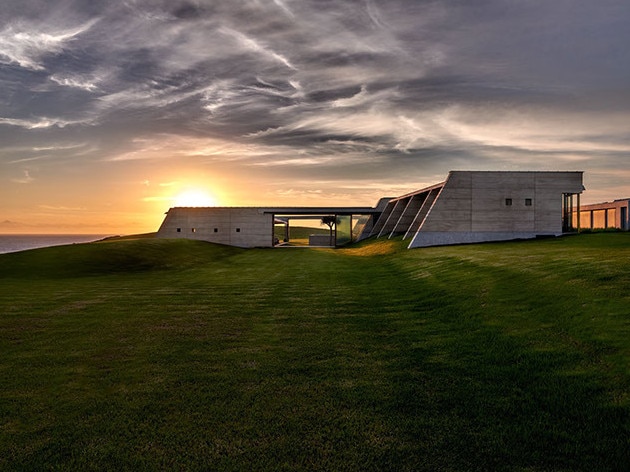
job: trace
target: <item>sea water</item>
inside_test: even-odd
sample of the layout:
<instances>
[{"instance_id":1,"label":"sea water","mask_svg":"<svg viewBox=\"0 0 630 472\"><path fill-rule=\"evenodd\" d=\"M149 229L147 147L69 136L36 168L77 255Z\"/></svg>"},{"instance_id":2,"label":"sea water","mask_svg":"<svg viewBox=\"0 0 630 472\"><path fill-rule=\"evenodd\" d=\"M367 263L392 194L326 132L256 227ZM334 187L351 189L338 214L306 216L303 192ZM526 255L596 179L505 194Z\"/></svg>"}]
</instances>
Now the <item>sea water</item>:
<instances>
[{"instance_id":1,"label":"sea water","mask_svg":"<svg viewBox=\"0 0 630 472\"><path fill-rule=\"evenodd\" d=\"M62 234L47 235L43 234L0 234L0 254L5 253L14 252L45 247L90 242L102 239L108 235Z\"/></svg>"}]
</instances>

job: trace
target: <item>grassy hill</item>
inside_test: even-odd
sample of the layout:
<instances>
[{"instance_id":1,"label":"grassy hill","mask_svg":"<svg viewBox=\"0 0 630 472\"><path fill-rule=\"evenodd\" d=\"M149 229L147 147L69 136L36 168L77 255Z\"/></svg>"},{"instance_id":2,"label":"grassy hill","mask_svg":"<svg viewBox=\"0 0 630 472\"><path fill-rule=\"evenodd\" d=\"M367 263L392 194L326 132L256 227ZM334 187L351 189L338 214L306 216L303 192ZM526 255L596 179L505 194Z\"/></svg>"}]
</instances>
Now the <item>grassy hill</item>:
<instances>
[{"instance_id":1,"label":"grassy hill","mask_svg":"<svg viewBox=\"0 0 630 472\"><path fill-rule=\"evenodd\" d=\"M108 241L0 255L0 470L491 470L564 471L629 470L630 439L630 233L610 233L535 241L407 250L401 241L369 241L342 249L236 249L196 241L148 239Z\"/></svg>"}]
</instances>

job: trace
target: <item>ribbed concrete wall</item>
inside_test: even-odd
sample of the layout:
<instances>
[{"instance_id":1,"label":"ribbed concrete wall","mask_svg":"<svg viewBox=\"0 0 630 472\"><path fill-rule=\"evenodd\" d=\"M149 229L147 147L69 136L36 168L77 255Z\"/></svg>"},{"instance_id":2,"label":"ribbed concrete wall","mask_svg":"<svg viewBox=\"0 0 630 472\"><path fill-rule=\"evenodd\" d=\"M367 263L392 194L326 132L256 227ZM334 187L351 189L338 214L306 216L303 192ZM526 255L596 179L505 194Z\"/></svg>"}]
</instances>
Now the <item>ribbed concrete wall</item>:
<instances>
[{"instance_id":1,"label":"ribbed concrete wall","mask_svg":"<svg viewBox=\"0 0 630 472\"><path fill-rule=\"evenodd\" d=\"M406 207L400 216L389 237L399 234L405 234L421 207L426 197L425 193L414 195L408 198Z\"/></svg>"},{"instance_id":2,"label":"ribbed concrete wall","mask_svg":"<svg viewBox=\"0 0 630 472\"><path fill-rule=\"evenodd\" d=\"M438 187L422 193L423 199L422 203L418 211L403 237L404 240L415 235L423 223L426 216L428 214L439 195L443 187Z\"/></svg>"},{"instance_id":3,"label":"ribbed concrete wall","mask_svg":"<svg viewBox=\"0 0 630 472\"><path fill-rule=\"evenodd\" d=\"M397 235L404 234L403 239L407 238L410 234L414 233L421 224L434 202L441 189L442 183L410 194L399 197L390 199L375 223L370 235L380 237L386 236L390 238Z\"/></svg>"},{"instance_id":4,"label":"ribbed concrete wall","mask_svg":"<svg viewBox=\"0 0 630 472\"><path fill-rule=\"evenodd\" d=\"M403 198L395 201L394 205L378 235L380 237L384 235L389 235L394 229L400 217L403 213L407 205L409 198Z\"/></svg>"},{"instance_id":5,"label":"ribbed concrete wall","mask_svg":"<svg viewBox=\"0 0 630 472\"><path fill-rule=\"evenodd\" d=\"M370 234L370 236L379 236L382 230L396 206L397 201L392 199L393 200L388 201L384 207L382 212L380 216L374 225Z\"/></svg>"}]
</instances>

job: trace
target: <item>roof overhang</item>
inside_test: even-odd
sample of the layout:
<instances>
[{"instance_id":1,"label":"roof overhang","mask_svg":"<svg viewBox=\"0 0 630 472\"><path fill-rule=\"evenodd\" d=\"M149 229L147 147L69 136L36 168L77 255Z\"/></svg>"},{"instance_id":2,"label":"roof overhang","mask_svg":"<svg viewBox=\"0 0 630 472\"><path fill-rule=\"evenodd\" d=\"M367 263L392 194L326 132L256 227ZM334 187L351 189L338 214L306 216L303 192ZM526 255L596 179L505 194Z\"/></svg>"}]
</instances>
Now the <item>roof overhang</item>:
<instances>
[{"instance_id":1,"label":"roof overhang","mask_svg":"<svg viewBox=\"0 0 630 472\"><path fill-rule=\"evenodd\" d=\"M371 207L268 207L259 209L261 212L267 214L293 216L317 216L334 214L335 215L359 215L378 214L382 212L382 210Z\"/></svg>"}]
</instances>

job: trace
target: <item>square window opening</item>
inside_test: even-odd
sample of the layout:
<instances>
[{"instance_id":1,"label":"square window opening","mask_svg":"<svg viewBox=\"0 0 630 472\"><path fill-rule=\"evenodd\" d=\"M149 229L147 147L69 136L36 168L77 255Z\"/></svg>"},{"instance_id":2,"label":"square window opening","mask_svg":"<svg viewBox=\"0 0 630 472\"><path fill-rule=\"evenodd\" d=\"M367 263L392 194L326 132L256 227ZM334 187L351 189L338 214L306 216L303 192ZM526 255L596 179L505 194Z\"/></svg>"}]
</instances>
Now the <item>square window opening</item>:
<instances>
[{"instance_id":1,"label":"square window opening","mask_svg":"<svg viewBox=\"0 0 630 472\"><path fill-rule=\"evenodd\" d=\"M236 232L240 232L242 230L240 228L236 228Z\"/></svg>"},{"instance_id":2,"label":"square window opening","mask_svg":"<svg viewBox=\"0 0 630 472\"><path fill-rule=\"evenodd\" d=\"M181 228L177 228L176 231L177 232L179 233L183 230Z\"/></svg>"},{"instance_id":3,"label":"square window opening","mask_svg":"<svg viewBox=\"0 0 630 472\"><path fill-rule=\"evenodd\" d=\"M532 206L532 199L530 198L526 198L525 201L525 205L528 206Z\"/></svg>"},{"instance_id":4,"label":"square window opening","mask_svg":"<svg viewBox=\"0 0 630 472\"><path fill-rule=\"evenodd\" d=\"M512 204L512 198L506 198L505 201L505 205L507 206L511 206Z\"/></svg>"},{"instance_id":5,"label":"square window opening","mask_svg":"<svg viewBox=\"0 0 630 472\"><path fill-rule=\"evenodd\" d=\"M217 233L218 232L218 228L214 228L214 233Z\"/></svg>"},{"instance_id":6,"label":"square window opening","mask_svg":"<svg viewBox=\"0 0 630 472\"><path fill-rule=\"evenodd\" d=\"M192 228L191 231L193 233L197 232L196 231L196 228Z\"/></svg>"}]
</instances>

